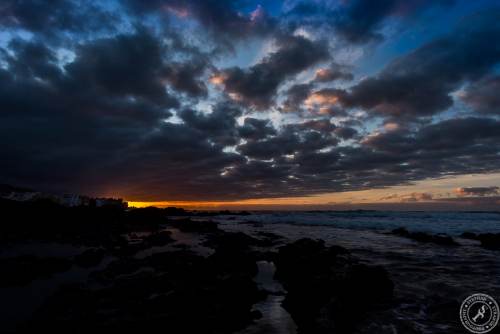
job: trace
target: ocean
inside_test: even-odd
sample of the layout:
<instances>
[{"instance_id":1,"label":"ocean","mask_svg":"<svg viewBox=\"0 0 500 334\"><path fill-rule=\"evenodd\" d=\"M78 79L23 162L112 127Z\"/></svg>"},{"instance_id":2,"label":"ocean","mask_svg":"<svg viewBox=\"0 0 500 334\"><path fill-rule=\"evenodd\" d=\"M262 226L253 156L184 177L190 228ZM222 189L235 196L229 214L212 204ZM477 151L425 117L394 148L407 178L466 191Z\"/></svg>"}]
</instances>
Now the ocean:
<instances>
[{"instance_id":1,"label":"ocean","mask_svg":"<svg viewBox=\"0 0 500 334\"><path fill-rule=\"evenodd\" d=\"M356 230L366 230L389 231L400 227L404 227L411 231L418 231L430 233L442 233L457 236L464 232L483 233L500 233L500 212L436 212L414 211L301 211L297 212L283 211L262 211L255 212L250 216L242 216L226 215L217 217L217 221L226 222L232 221L237 222L253 221L265 224L279 224L328 226Z\"/></svg>"}]
</instances>

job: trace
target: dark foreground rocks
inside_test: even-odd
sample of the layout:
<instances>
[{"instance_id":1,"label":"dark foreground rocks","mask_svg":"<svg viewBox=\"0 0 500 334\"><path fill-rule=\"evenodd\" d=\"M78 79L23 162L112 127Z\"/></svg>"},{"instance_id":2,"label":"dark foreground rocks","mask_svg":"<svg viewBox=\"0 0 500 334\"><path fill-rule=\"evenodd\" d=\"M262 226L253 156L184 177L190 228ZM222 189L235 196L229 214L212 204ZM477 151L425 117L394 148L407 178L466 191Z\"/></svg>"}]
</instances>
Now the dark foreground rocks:
<instances>
[{"instance_id":1,"label":"dark foreground rocks","mask_svg":"<svg viewBox=\"0 0 500 334\"><path fill-rule=\"evenodd\" d=\"M35 279L49 277L56 273L72 269L76 272L86 272L85 277L76 284L60 286L56 293L46 299L33 315L15 329L21 332L43 331L85 333L104 330L131 332L205 333L212 334L233 333L243 329L262 315L252 310L254 305L266 298L268 292L260 291L254 278L258 272L257 260L274 261L277 267L276 276L288 292L282 304L295 320L301 333L351 333L372 315L391 306L393 285L384 268L362 264L341 247L326 247L322 241L303 239L290 244L281 236L265 231L252 236L239 232L225 232L213 221L201 221L199 217L189 218L184 210L150 208L129 210L110 208L67 208L48 203L16 203L0 201L0 206L17 224L0 224L0 240L6 244L32 241L71 244L86 249L79 254L64 258L19 257L0 260L4 274L0 278L0 284L4 287L26 284ZM176 236L186 237L193 236L198 243L194 246L176 241ZM195 253L197 246L209 247L209 252ZM284 244L277 252L276 247Z\"/></svg>"},{"instance_id":2,"label":"dark foreground rocks","mask_svg":"<svg viewBox=\"0 0 500 334\"><path fill-rule=\"evenodd\" d=\"M500 250L500 233L493 233L477 234L469 232L465 232L460 236L463 238L477 240L481 242L481 246L487 249L494 250Z\"/></svg>"},{"instance_id":3,"label":"dark foreground rocks","mask_svg":"<svg viewBox=\"0 0 500 334\"><path fill-rule=\"evenodd\" d=\"M83 268L89 268L94 267L100 264L107 252L103 249L89 249L76 256L75 257L75 264Z\"/></svg>"},{"instance_id":4,"label":"dark foreground rocks","mask_svg":"<svg viewBox=\"0 0 500 334\"><path fill-rule=\"evenodd\" d=\"M19 257L5 258L0 260L0 266L2 273L0 276L0 287L19 286L25 285L36 279L44 278L48 278L56 273L67 271L73 265L70 259L52 257L42 258L34 256L17 256Z\"/></svg>"},{"instance_id":5,"label":"dark foreground rocks","mask_svg":"<svg viewBox=\"0 0 500 334\"><path fill-rule=\"evenodd\" d=\"M459 244L453 240L453 238L447 235L440 234L434 235L423 232L411 232L404 228L397 228L392 231L393 234L403 237L408 238L415 241L425 243L431 243L444 246L458 246Z\"/></svg>"},{"instance_id":6,"label":"dark foreground rocks","mask_svg":"<svg viewBox=\"0 0 500 334\"><path fill-rule=\"evenodd\" d=\"M163 328L169 333L231 333L243 328L260 315L251 311L252 305L266 296L259 290L252 278L256 274L255 260L248 255L239 257L238 262L231 262L237 258L216 252L206 259L189 251L172 251L152 255L144 259L122 258L110 264L105 270L92 274L91 278L100 288L94 288L78 285L66 286L48 300L29 323L24 325L23 330L41 330L83 332L98 330L143 331L149 332Z\"/></svg>"},{"instance_id":7,"label":"dark foreground rocks","mask_svg":"<svg viewBox=\"0 0 500 334\"><path fill-rule=\"evenodd\" d=\"M389 307L392 299L393 289L393 284L385 270L381 267L361 264L351 257L346 249L337 246L325 247L324 242L310 239L302 239L284 246L280 248L275 260L277 269L276 277L283 285L288 292L284 301L283 306L291 315L298 327L300 333L352 333L356 328L370 312Z\"/></svg>"}]
</instances>

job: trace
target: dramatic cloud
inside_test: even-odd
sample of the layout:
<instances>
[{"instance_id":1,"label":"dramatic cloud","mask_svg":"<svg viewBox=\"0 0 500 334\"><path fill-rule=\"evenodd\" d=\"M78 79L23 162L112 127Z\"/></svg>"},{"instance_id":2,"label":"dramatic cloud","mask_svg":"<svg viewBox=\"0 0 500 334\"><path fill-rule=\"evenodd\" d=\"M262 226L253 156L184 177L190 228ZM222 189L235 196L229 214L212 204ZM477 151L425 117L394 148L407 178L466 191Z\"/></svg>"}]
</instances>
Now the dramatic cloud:
<instances>
[{"instance_id":1,"label":"dramatic cloud","mask_svg":"<svg viewBox=\"0 0 500 334\"><path fill-rule=\"evenodd\" d=\"M395 45L360 59L345 59L351 47L365 49L374 44L350 45L376 40L383 30L399 31L387 18L410 17L422 24L417 14L432 8L439 14L443 8L427 1L369 1L286 3L243 1L118 0L109 2L85 1L7 1L0 4L0 100L0 182L43 190L121 196L129 200L223 200L299 196L340 191L352 191L402 185L429 178L474 173L500 172L500 130L498 92L500 51L495 42L500 40L500 12L492 7L471 16L470 9L459 4L460 10L449 15L459 26L446 32L438 28L432 38L414 29L415 40L394 40ZM498 187L472 187L460 189L459 198L498 195ZM437 201L424 191L410 192L396 201ZM379 58L387 57L387 64L381 68ZM428 17L426 22L442 25ZM453 106L454 98L463 102Z\"/></svg>"},{"instance_id":2,"label":"dramatic cloud","mask_svg":"<svg viewBox=\"0 0 500 334\"><path fill-rule=\"evenodd\" d=\"M170 13L184 19L193 17L206 28L213 33L216 38L241 38L259 35L267 35L273 30L276 24L272 18L267 15L260 5L257 5L253 11L247 15L242 14L239 7L244 5L244 1L220 0L151 0L147 1L137 0L126 0L133 11L162 14L160 13Z\"/></svg>"},{"instance_id":3,"label":"dramatic cloud","mask_svg":"<svg viewBox=\"0 0 500 334\"><path fill-rule=\"evenodd\" d=\"M314 42L303 37L299 36L280 36L276 41L278 50L265 57L261 62L247 69L243 69L235 67L224 70L217 74L212 79L212 83L223 85L226 92L233 96L233 98L251 106L261 109L267 108L273 102L277 89L283 82L311 66L327 59L329 55L326 45L322 42Z\"/></svg>"},{"instance_id":4,"label":"dramatic cloud","mask_svg":"<svg viewBox=\"0 0 500 334\"><path fill-rule=\"evenodd\" d=\"M269 136L276 135L276 130L268 120L263 120L247 117L249 118L245 118L243 126L238 128L239 134L242 139L249 140L256 140L263 139Z\"/></svg>"},{"instance_id":5,"label":"dramatic cloud","mask_svg":"<svg viewBox=\"0 0 500 334\"><path fill-rule=\"evenodd\" d=\"M397 201L405 203L413 202L432 201L434 197L433 195L429 193L425 193L413 192L414 193L404 194L394 194L380 198L379 200L382 201Z\"/></svg>"},{"instance_id":6,"label":"dramatic cloud","mask_svg":"<svg viewBox=\"0 0 500 334\"><path fill-rule=\"evenodd\" d=\"M500 187L496 186L492 186L488 187L463 187L455 189L455 193L459 196L479 196L496 195L500 194Z\"/></svg>"},{"instance_id":7,"label":"dramatic cloud","mask_svg":"<svg viewBox=\"0 0 500 334\"><path fill-rule=\"evenodd\" d=\"M208 136L212 142L224 145L236 145L239 139L239 133L236 124L235 117L240 116L242 112L241 110L228 104L214 106L214 111L209 114L203 114L190 109L184 110L178 114L189 127L200 132L200 136Z\"/></svg>"},{"instance_id":8,"label":"dramatic cloud","mask_svg":"<svg viewBox=\"0 0 500 334\"><path fill-rule=\"evenodd\" d=\"M487 74L490 69L500 61L500 48L490 47L492 41L500 39L500 11L496 10L486 13L481 13L462 21L452 34L429 43L406 55L400 57L393 61L376 76L367 78L351 88L350 93L343 97L342 101L346 106L366 108L378 114L387 116L409 118L428 116L441 112L452 106L453 102L450 94L466 81L475 81Z\"/></svg>"},{"instance_id":9,"label":"dramatic cloud","mask_svg":"<svg viewBox=\"0 0 500 334\"><path fill-rule=\"evenodd\" d=\"M352 73L350 73L346 67L335 63L333 63L327 68L322 68L317 70L315 74L315 81L320 82L329 82L337 80L343 80L348 81L353 79L354 77Z\"/></svg>"},{"instance_id":10,"label":"dramatic cloud","mask_svg":"<svg viewBox=\"0 0 500 334\"><path fill-rule=\"evenodd\" d=\"M286 93L286 99L281 106L281 110L285 112L296 112L300 111L301 105L302 107L303 102L309 95L314 86L311 84L297 84L290 87Z\"/></svg>"},{"instance_id":11,"label":"dramatic cloud","mask_svg":"<svg viewBox=\"0 0 500 334\"><path fill-rule=\"evenodd\" d=\"M500 76L491 76L493 77L488 77L467 87L465 93L462 97L463 101L471 106L476 111L487 114L495 114L500 115Z\"/></svg>"},{"instance_id":12,"label":"dramatic cloud","mask_svg":"<svg viewBox=\"0 0 500 334\"><path fill-rule=\"evenodd\" d=\"M80 1L62 0L42 1L36 0L4 0L0 5L0 26L10 29L14 29L19 28L41 34L50 39L62 37L61 32L79 33L83 32L87 33L110 29L120 20L117 16L92 1L78 2Z\"/></svg>"}]
</instances>

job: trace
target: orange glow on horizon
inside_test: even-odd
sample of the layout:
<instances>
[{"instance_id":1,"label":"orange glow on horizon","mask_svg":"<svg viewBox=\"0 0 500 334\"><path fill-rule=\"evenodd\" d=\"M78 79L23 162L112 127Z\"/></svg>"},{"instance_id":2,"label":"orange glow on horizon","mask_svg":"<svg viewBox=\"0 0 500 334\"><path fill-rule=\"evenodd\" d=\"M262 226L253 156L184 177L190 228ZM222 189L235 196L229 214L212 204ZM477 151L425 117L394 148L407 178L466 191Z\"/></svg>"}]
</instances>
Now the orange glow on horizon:
<instances>
[{"instance_id":1,"label":"orange glow on horizon","mask_svg":"<svg viewBox=\"0 0 500 334\"><path fill-rule=\"evenodd\" d=\"M364 205L391 204L398 204L411 202L428 203L460 197L462 187L483 187L492 184L500 184L500 173L493 174L472 174L457 176L451 176L438 179L427 179L413 184L374 189L328 193L299 197L265 198L228 201L128 201L129 206L139 208L151 206L164 207L180 207L188 209L239 209L244 210L248 208L262 209L280 207L292 208L310 207L314 206L332 208Z\"/></svg>"}]
</instances>

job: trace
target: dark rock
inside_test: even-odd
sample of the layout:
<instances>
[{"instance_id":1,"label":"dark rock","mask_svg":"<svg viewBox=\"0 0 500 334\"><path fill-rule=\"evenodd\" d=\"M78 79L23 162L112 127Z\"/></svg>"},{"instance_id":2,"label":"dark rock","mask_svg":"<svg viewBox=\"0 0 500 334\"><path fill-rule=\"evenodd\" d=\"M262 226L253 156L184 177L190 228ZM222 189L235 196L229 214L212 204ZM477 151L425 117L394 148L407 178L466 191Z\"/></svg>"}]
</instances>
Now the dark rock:
<instances>
[{"instance_id":1,"label":"dark rock","mask_svg":"<svg viewBox=\"0 0 500 334\"><path fill-rule=\"evenodd\" d=\"M264 224L261 222L260 221L248 220L249 221L244 221L239 224L245 224L250 225L257 228L264 227Z\"/></svg>"},{"instance_id":2,"label":"dark rock","mask_svg":"<svg viewBox=\"0 0 500 334\"><path fill-rule=\"evenodd\" d=\"M127 212L126 217L126 227L127 231L154 231L158 229L160 224L165 224L167 221L166 216L167 216L164 210L159 208L153 207L147 207L145 208L139 208L133 209Z\"/></svg>"},{"instance_id":3,"label":"dark rock","mask_svg":"<svg viewBox=\"0 0 500 334\"><path fill-rule=\"evenodd\" d=\"M465 232L461 234L462 239L463 238L481 241L481 246L487 249L492 250L500 250L500 233L491 233L477 234L469 232Z\"/></svg>"},{"instance_id":4,"label":"dark rock","mask_svg":"<svg viewBox=\"0 0 500 334\"><path fill-rule=\"evenodd\" d=\"M460 245L456 242L449 236L441 234L433 235L423 232L410 232L404 228L397 228L392 231L393 234L408 238L419 242L426 243L432 243L445 246L457 246Z\"/></svg>"},{"instance_id":5,"label":"dark rock","mask_svg":"<svg viewBox=\"0 0 500 334\"><path fill-rule=\"evenodd\" d=\"M392 233L397 235L405 237L409 237L410 236L410 232L406 229L402 227L401 227L393 230Z\"/></svg>"},{"instance_id":6,"label":"dark rock","mask_svg":"<svg viewBox=\"0 0 500 334\"><path fill-rule=\"evenodd\" d=\"M464 232L459 236L465 239L468 239L477 240L478 237L477 234L470 232Z\"/></svg>"},{"instance_id":7,"label":"dark rock","mask_svg":"<svg viewBox=\"0 0 500 334\"><path fill-rule=\"evenodd\" d=\"M61 258L40 258L33 256L20 256L18 257L8 258L0 260L0 266L2 269L2 275L0 275L0 286L20 286L25 285L36 279L47 278L58 272L63 272L69 270L72 265L70 260Z\"/></svg>"},{"instance_id":8,"label":"dark rock","mask_svg":"<svg viewBox=\"0 0 500 334\"><path fill-rule=\"evenodd\" d=\"M252 246L257 246L261 241L244 233L240 232L225 232L223 233L219 233L208 236L208 240L204 244L205 246L213 248L218 250L222 250L232 252L240 252L248 249Z\"/></svg>"},{"instance_id":9,"label":"dark rock","mask_svg":"<svg viewBox=\"0 0 500 334\"><path fill-rule=\"evenodd\" d=\"M392 298L393 284L385 270L381 267L374 267L360 264L348 254L347 250L338 246L326 247L321 240L301 239L293 243L281 247L275 259L277 268L276 277L284 286L288 292L282 306L289 312L298 326L300 332L307 333L324 333L329 332L350 333L363 316L373 310L386 307Z\"/></svg>"},{"instance_id":10,"label":"dark rock","mask_svg":"<svg viewBox=\"0 0 500 334\"><path fill-rule=\"evenodd\" d=\"M166 216L184 216L189 215L189 212L182 208L172 207L168 207L164 209L163 210Z\"/></svg>"},{"instance_id":11,"label":"dark rock","mask_svg":"<svg viewBox=\"0 0 500 334\"><path fill-rule=\"evenodd\" d=\"M96 266L100 264L104 257L106 253L106 251L102 249L89 249L76 256L75 257L75 263L79 266L84 268L88 268Z\"/></svg>"},{"instance_id":12,"label":"dark rock","mask_svg":"<svg viewBox=\"0 0 500 334\"><path fill-rule=\"evenodd\" d=\"M478 235L477 239L481 242L481 246L487 249L494 250L500 250L500 233L495 233L497 234L491 233L485 233L487 234L482 234Z\"/></svg>"},{"instance_id":13,"label":"dark rock","mask_svg":"<svg viewBox=\"0 0 500 334\"><path fill-rule=\"evenodd\" d=\"M216 223L212 221L194 221L190 219L181 219L175 220L170 222L171 225L175 227L184 232L191 232L204 233L215 232L220 231Z\"/></svg>"},{"instance_id":14,"label":"dark rock","mask_svg":"<svg viewBox=\"0 0 500 334\"><path fill-rule=\"evenodd\" d=\"M146 247L151 246L162 246L171 243L175 241L171 236L171 232L167 231L162 231L160 232L154 233L150 235L146 238L144 240L145 245L146 243Z\"/></svg>"},{"instance_id":15,"label":"dark rock","mask_svg":"<svg viewBox=\"0 0 500 334\"><path fill-rule=\"evenodd\" d=\"M283 241L284 239L285 238L281 236L270 232L260 231L255 234L259 237L260 242L260 246L267 247L275 246L277 244Z\"/></svg>"},{"instance_id":16,"label":"dark rock","mask_svg":"<svg viewBox=\"0 0 500 334\"><path fill-rule=\"evenodd\" d=\"M460 326L460 322L456 315L458 310L460 309L460 302L456 300L442 297L437 295L432 295L424 300L424 305L429 318L434 321L441 323L453 324L456 329Z\"/></svg>"},{"instance_id":17,"label":"dark rock","mask_svg":"<svg viewBox=\"0 0 500 334\"><path fill-rule=\"evenodd\" d=\"M150 331L156 330L162 326L167 326L169 333L231 333L243 329L254 319L261 317L260 313L251 311L252 305L266 296L259 290L250 273L237 266L226 265L223 255L218 258L213 257L205 258L188 251L176 251L155 254L145 259L124 259L111 263L99 276L104 277L114 284L106 284L102 289L88 289L75 286L63 288L42 307L31 322L24 329L45 329L58 330L68 328L77 328L79 332L93 329L108 330L123 330L128 332L133 330ZM251 263L250 257L242 262Z\"/></svg>"}]
</instances>

